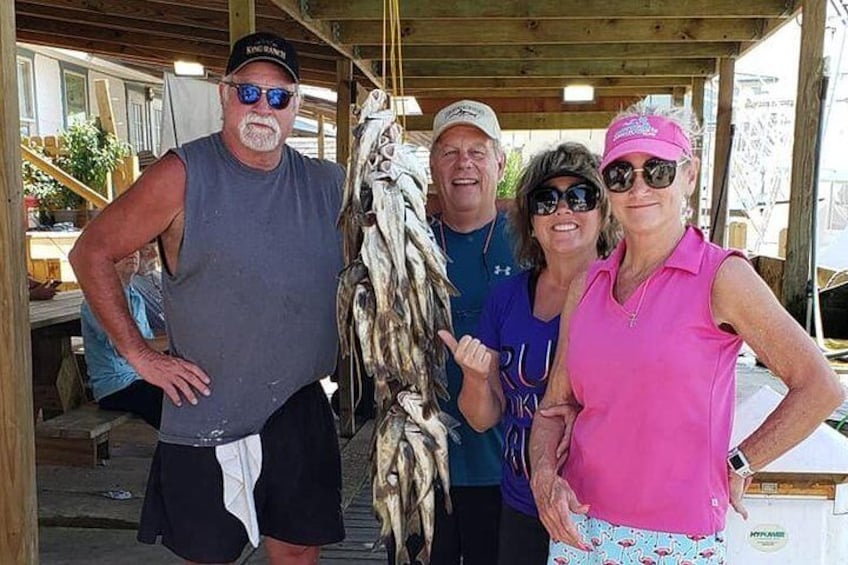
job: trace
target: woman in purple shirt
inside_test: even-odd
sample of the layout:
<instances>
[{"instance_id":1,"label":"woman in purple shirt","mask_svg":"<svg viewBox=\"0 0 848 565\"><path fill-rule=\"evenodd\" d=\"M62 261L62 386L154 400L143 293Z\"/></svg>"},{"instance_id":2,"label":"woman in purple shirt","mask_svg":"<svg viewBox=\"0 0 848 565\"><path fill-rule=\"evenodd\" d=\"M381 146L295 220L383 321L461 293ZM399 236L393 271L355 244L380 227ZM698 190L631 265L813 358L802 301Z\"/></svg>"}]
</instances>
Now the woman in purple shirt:
<instances>
[{"instance_id":1,"label":"woman in purple shirt","mask_svg":"<svg viewBox=\"0 0 848 565\"><path fill-rule=\"evenodd\" d=\"M536 155L522 174L510 218L515 235L517 260L526 270L501 283L490 294L480 318L476 338L466 335L457 342L447 331L441 334L463 371L463 383L458 400L460 409L471 426L480 432L502 424L504 435L504 446L501 488L503 497L499 541L498 564L541 564L547 560L549 537L538 517L529 484L529 436L533 415L544 393L558 335L559 317L572 278L583 271L598 255L605 256L612 246L608 203L601 188L597 157L581 144L565 143L555 149Z\"/></svg>"}]
</instances>

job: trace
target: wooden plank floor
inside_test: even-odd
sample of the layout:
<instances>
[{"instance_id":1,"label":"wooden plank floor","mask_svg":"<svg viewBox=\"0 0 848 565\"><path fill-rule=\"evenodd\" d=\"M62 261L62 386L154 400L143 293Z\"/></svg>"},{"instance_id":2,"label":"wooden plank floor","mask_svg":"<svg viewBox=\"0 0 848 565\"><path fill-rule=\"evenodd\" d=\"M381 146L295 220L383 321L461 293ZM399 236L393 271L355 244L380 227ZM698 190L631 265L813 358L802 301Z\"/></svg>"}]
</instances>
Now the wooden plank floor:
<instances>
[{"instance_id":1,"label":"wooden plank floor","mask_svg":"<svg viewBox=\"0 0 848 565\"><path fill-rule=\"evenodd\" d=\"M371 502L372 498L370 482L366 481L360 491L353 499L344 512L346 539L339 543L322 548L320 563L324 565L340 565L344 563L352 563L358 565L384 565L386 561L386 553L379 535L379 524L374 515Z\"/></svg>"}]
</instances>

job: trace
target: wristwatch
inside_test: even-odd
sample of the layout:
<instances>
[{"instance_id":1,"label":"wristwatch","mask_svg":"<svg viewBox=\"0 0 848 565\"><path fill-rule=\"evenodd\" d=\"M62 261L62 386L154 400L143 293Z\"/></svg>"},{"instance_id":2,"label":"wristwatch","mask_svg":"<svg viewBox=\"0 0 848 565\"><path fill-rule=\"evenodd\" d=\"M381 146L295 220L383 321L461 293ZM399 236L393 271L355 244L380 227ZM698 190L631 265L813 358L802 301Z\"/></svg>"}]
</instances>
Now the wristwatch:
<instances>
[{"instance_id":1,"label":"wristwatch","mask_svg":"<svg viewBox=\"0 0 848 565\"><path fill-rule=\"evenodd\" d=\"M738 475L743 478L747 478L753 476L755 473L751 468L748 460L742 451L738 447L734 447L728 454L727 460L729 468Z\"/></svg>"}]
</instances>

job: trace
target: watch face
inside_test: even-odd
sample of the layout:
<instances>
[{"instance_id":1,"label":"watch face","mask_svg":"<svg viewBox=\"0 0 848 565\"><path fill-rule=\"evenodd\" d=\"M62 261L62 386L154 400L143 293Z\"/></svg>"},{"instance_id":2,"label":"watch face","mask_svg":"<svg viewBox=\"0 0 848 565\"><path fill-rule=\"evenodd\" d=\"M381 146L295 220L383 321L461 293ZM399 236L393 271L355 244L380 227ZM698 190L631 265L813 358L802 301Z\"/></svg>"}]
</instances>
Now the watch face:
<instances>
[{"instance_id":1,"label":"watch face","mask_svg":"<svg viewBox=\"0 0 848 565\"><path fill-rule=\"evenodd\" d=\"M739 470L746 466L746 463L742 456L738 453L736 453L729 458L728 461L732 469Z\"/></svg>"}]
</instances>

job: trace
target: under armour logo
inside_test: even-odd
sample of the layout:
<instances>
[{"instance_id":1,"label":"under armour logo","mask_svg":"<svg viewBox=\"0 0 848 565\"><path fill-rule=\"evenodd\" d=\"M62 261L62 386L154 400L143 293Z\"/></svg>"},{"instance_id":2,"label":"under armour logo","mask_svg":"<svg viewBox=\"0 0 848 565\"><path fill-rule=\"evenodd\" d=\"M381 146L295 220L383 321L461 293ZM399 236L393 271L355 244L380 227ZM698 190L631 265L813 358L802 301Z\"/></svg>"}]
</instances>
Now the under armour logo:
<instances>
[{"instance_id":1,"label":"under armour logo","mask_svg":"<svg viewBox=\"0 0 848 565\"><path fill-rule=\"evenodd\" d=\"M493 271L495 275L499 275L510 276L511 272L511 266L506 266L496 265L493 270Z\"/></svg>"}]
</instances>

